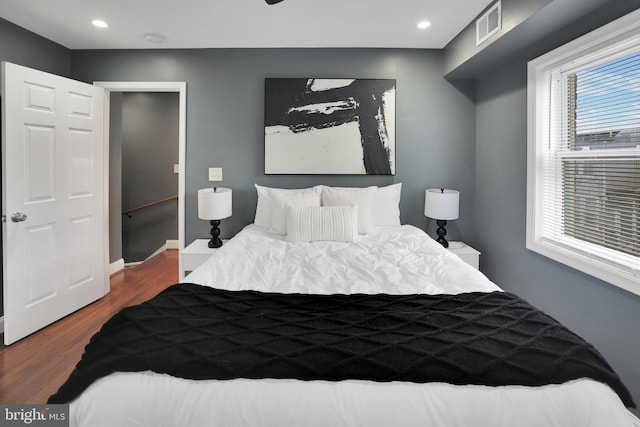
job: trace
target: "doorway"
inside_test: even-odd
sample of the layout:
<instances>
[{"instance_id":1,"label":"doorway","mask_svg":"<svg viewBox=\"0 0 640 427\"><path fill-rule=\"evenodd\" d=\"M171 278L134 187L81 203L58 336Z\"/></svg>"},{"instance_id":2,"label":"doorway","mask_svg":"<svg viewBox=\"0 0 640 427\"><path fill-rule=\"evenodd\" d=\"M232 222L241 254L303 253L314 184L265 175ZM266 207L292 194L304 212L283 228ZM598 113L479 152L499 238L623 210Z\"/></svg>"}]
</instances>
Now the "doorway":
<instances>
[{"instance_id":1,"label":"doorway","mask_svg":"<svg viewBox=\"0 0 640 427\"><path fill-rule=\"evenodd\" d=\"M111 93L121 93L136 92L140 93L151 92L176 92L178 96L178 163L176 167L176 171L178 175L178 189L177 193L178 213L178 250L184 249L184 207L185 185L184 170L186 138L186 82L94 82L95 85L102 87L106 90L105 103L105 110L107 113L110 109L110 101ZM110 263L110 271L117 271L125 265L122 259L121 259ZM111 218L110 223L115 219L117 221L122 219L119 211L115 218ZM179 271L182 271L181 260L179 259ZM108 141L109 137L107 129L105 137ZM104 169L108 175L109 167ZM112 211L110 217L114 216Z\"/></svg>"}]
</instances>

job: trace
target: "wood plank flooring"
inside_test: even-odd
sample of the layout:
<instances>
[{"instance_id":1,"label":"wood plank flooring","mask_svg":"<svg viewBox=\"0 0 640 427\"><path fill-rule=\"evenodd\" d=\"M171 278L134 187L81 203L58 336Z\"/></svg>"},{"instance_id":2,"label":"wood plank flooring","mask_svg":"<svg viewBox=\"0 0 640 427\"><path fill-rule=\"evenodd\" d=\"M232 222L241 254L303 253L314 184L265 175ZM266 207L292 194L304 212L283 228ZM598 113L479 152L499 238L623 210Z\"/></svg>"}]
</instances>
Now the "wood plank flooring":
<instances>
[{"instance_id":1,"label":"wood plank flooring","mask_svg":"<svg viewBox=\"0 0 640 427\"><path fill-rule=\"evenodd\" d=\"M168 250L138 266L131 268L127 268L111 277L111 292L103 298L10 346L3 346L0 350L0 403L46 403L48 397L54 393L67 378L79 360L92 335L98 331L105 321L122 308L148 300L170 285L178 282L178 250Z\"/></svg>"}]
</instances>

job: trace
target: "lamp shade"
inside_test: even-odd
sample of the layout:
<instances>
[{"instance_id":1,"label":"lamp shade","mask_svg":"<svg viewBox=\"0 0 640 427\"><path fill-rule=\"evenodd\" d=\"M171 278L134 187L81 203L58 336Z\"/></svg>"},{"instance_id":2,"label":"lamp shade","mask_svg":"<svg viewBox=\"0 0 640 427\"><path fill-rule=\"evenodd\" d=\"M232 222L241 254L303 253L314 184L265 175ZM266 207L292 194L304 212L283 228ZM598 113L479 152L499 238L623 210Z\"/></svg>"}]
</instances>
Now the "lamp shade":
<instances>
[{"instance_id":1,"label":"lamp shade","mask_svg":"<svg viewBox=\"0 0 640 427\"><path fill-rule=\"evenodd\" d=\"M206 220L219 220L230 217L232 214L232 190L228 188L207 188L205 189L198 190L198 218Z\"/></svg>"},{"instance_id":2,"label":"lamp shade","mask_svg":"<svg viewBox=\"0 0 640 427\"><path fill-rule=\"evenodd\" d=\"M459 192L455 190L445 189L427 189L425 193L425 202L424 215L427 217L440 220L453 220L458 218L459 214Z\"/></svg>"}]
</instances>

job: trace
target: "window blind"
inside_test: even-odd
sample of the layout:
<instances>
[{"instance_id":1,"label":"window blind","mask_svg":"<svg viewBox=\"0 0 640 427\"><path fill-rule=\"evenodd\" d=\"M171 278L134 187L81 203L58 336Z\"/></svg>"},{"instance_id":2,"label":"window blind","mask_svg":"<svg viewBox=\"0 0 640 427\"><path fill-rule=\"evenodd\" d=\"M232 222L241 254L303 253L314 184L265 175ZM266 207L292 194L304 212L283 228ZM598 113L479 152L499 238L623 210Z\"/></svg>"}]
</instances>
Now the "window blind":
<instances>
[{"instance_id":1,"label":"window blind","mask_svg":"<svg viewBox=\"0 0 640 427\"><path fill-rule=\"evenodd\" d=\"M636 256L640 256L640 171L640 160L630 160L623 156L605 159L563 159L562 163L563 201L562 222L564 234L595 244Z\"/></svg>"},{"instance_id":2,"label":"window blind","mask_svg":"<svg viewBox=\"0 0 640 427\"><path fill-rule=\"evenodd\" d=\"M573 82L568 88L567 97L572 104L568 110L569 116L566 120L575 122L575 128L569 129L576 134L568 136L572 143L570 149L576 150L587 149L614 149L639 146L640 130L640 51L569 75L568 79Z\"/></svg>"},{"instance_id":3,"label":"window blind","mask_svg":"<svg viewBox=\"0 0 640 427\"><path fill-rule=\"evenodd\" d=\"M636 256L640 256L640 163L639 154L626 149L640 147L640 51L567 75L567 114L566 139L569 151L579 151L579 157L562 159L563 205L563 225L565 234L582 240ZM597 151L607 151L599 155Z\"/></svg>"},{"instance_id":4,"label":"window blind","mask_svg":"<svg viewBox=\"0 0 640 427\"><path fill-rule=\"evenodd\" d=\"M554 240L567 238L578 239L572 244L580 248L580 242L640 258L640 50L608 61L594 58L595 65L581 64L578 70L563 71L559 68L548 73L542 94L544 113L549 119L545 128L548 138L543 157L543 235Z\"/></svg>"}]
</instances>

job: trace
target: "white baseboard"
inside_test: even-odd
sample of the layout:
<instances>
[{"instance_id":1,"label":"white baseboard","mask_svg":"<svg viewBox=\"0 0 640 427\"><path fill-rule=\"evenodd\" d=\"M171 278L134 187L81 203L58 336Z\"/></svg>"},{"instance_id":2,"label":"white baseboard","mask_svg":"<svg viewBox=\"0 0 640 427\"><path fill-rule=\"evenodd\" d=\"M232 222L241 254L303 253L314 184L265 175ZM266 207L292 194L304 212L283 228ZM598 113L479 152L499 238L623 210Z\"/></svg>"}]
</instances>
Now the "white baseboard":
<instances>
[{"instance_id":1,"label":"white baseboard","mask_svg":"<svg viewBox=\"0 0 640 427\"><path fill-rule=\"evenodd\" d=\"M125 263L124 266L129 267L138 265L144 262L169 249L179 249L179 240L167 240L166 243L159 248L153 253L149 256L143 261L133 262L129 263Z\"/></svg>"},{"instance_id":2,"label":"white baseboard","mask_svg":"<svg viewBox=\"0 0 640 427\"><path fill-rule=\"evenodd\" d=\"M178 249L178 241L176 240L167 240L164 245L159 248L145 260L145 261L150 259L159 254L167 250L168 249Z\"/></svg>"},{"instance_id":3,"label":"white baseboard","mask_svg":"<svg viewBox=\"0 0 640 427\"><path fill-rule=\"evenodd\" d=\"M109 274L110 276L124 269L125 268L125 264L123 259L121 257L120 259L114 262L109 265Z\"/></svg>"},{"instance_id":4,"label":"white baseboard","mask_svg":"<svg viewBox=\"0 0 640 427\"><path fill-rule=\"evenodd\" d=\"M153 253L145 259L145 261L150 259L163 252L167 249L167 244L165 243L164 245L159 248Z\"/></svg>"},{"instance_id":5,"label":"white baseboard","mask_svg":"<svg viewBox=\"0 0 640 427\"><path fill-rule=\"evenodd\" d=\"M139 265L143 263L145 261L140 261L136 262L133 262L125 263L125 267L134 267Z\"/></svg>"}]
</instances>

